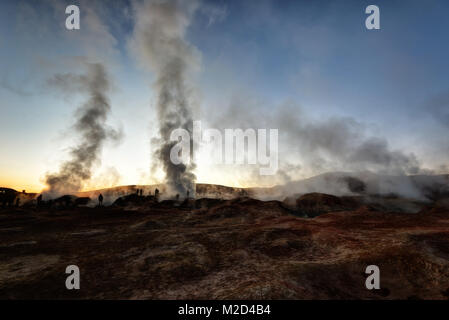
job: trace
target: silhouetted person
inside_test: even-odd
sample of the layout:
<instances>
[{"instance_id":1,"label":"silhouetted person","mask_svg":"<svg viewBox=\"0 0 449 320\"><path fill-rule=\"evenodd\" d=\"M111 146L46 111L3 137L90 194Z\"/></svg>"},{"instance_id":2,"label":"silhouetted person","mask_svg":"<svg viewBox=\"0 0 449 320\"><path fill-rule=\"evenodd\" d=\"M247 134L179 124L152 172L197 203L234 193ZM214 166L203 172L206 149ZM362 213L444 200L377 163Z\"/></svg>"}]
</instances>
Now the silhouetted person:
<instances>
[{"instance_id":1,"label":"silhouetted person","mask_svg":"<svg viewBox=\"0 0 449 320\"><path fill-rule=\"evenodd\" d=\"M179 198L179 194L176 194L176 199L178 202Z\"/></svg>"},{"instance_id":2,"label":"silhouetted person","mask_svg":"<svg viewBox=\"0 0 449 320\"><path fill-rule=\"evenodd\" d=\"M42 202L42 194L40 194L37 198L37 205L40 206L41 206Z\"/></svg>"},{"instance_id":3,"label":"silhouetted person","mask_svg":"<svg viewBox=\"0 0 449 320\"><path fill-rule=\"evenodd\" d=\"M159 191L156 187L155 192L155 196L157 202L159 199Z\"/></svg>"},{"instance_id":4,"label":"silhouetted person","mask_svg":"<svg viewBox=\"0 0 449 320\"><path fill-rule=\"evenodd\" d=\"M143 189L140 189L140 196L143 196Z\"/></svg>"},{"instance_id":5,"label":"silhouetted person","mask_svg":"<svg viewBox=\"0 0 449 320\"><path fill-rule=\"evenodd\" d=\"M20 199L21 198L17 197L16 202L16 207L19 207L20 203Z\"/></svg>"},{"instance_id":6,"label":"silhouetted person","mask_svg":"<svg viewBox=\"0 0 449 320\"><path fill-rule=\"evenodd\" d=\"M187 194L186 195L187 199L189 199L190 192L191 191L187 190Z\"/></svg>"},{"instance_id":7,"label":"silhouetted person","mask_svg":"<svg viewBox=\"0 0 449 320\"><path fill-rule=\"evenodd\" d=\"M102 206L103 204L103 196L101 193L98 198L99 204L99 206Z\"/></svg>"}]
</instances>

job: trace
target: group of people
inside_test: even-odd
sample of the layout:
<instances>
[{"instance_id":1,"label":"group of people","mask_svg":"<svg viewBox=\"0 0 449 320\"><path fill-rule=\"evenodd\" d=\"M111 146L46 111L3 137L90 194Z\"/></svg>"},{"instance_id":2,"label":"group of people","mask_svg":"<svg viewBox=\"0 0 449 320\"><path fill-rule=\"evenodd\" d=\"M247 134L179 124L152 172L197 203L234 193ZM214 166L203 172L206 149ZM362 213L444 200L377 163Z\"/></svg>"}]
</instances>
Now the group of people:
<instances>
[{"instance_id":1,"label":"group of people","mask_svg":"<svg viewBox=\"0 0 449 320\"><path fill-rule=\"evenodd\" d=\"M41 206L43 203L43 197L41 193L36 199L37 203L37 206ZM99 206L103 206L104 196L100 193L98 196L98 202ZM143 196L143 189L136 189L136 194L139 196ZM158 199L160 191L156 187L155 192L155 198ZM190 194L190 193L189 189L186 194L187 198L189 198ZM176 195L176 200L179 200L179 194ZM151 191L150 194L151 196Z\"/></svg>"},{"instance_id":2,"label":"group of people","mask_svg":"<svg viewBox=\"0 0 449 320\"><path fill-rule=\"evenodd\" d=\"M102 194L100 193L98 197L98 200L99 206L103 206L103 202L104 198ZM136 189L136 194L139 196L143 196L143 189ZM155 196L157 200L159 196L159 191L156 187L155 192ZM151 196L151 191L150 194Z\"/></svg>"}]
</instances>

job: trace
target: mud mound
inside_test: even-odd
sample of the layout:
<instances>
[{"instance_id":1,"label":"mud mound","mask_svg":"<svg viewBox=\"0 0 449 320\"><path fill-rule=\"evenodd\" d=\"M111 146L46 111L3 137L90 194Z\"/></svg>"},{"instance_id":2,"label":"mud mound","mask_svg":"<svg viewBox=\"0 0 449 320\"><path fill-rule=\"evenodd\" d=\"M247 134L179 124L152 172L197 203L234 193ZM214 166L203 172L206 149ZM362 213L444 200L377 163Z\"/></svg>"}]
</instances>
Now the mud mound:
<instances>
[{"instance_id":1,"label":"mud mound","mask_svg":"<svg viewBox=\"0 0 449 320\"><path fill-rule=\"evenodd\" d=\"M75 207L76 200L79 198L73 195L64 195L50 202L47 202L52 206L57 208L70 207Z\"/></svg>"},{"instance_id":2,"label":"mud mound","mask_svg":"<svg viewBox=\"0 0 449 320\"><path fill-rule=\"evenodd\" d=\"M132 195L128 195L121 197L114 201L113 206L118 207L138 206L145 205L153 205L157 203L156 198L153 196L140 196L136 194L130 194Z\"/></svg>"},{"instance_id":3,"label":"mud mound","mask_svg":"<svg viewBox=\"0 0 449 320\"><path fill-rule=\"evenodd\" d=\"M78 206L86 206L90 204L92 200L88 197L80 197L75 200L75 205Z\"/></svg>"},{"instance_id":4,"label":"mud mound","mask_svg":"<svg viewBox=\"0 0 449 320\"><path fill-rule=\"evenodd\" d=\"M202 208L207 209L211 208L220 204L223 203L223 200L210 198L203 198L195 200L195 208L200 209Z\"/></svg>"},{"instance_id":5,"label":"mud mound","mask_svg":"<svg viewBox=\"0 0 449 320\"><path fill-rule=\"evenodd\" d=\"M14 205L14 202L18 193L17 191L9 188L0 188L0 205L4 207Z\"/></svg>"},{"instance_id":6,"label":"mud mound","mask_svg":"<svg viewBox=\"0 0 449 320\"><path fill-rule=\"evenodd\" d=\"M353 210L361 204L353 198L349 197L339 197L327 194L319 193L310 193L300 196L296 201L296 207L299 212L306 215L310 217L314 217L325 213L341 211Z\"/></svg>"}]
</instances>

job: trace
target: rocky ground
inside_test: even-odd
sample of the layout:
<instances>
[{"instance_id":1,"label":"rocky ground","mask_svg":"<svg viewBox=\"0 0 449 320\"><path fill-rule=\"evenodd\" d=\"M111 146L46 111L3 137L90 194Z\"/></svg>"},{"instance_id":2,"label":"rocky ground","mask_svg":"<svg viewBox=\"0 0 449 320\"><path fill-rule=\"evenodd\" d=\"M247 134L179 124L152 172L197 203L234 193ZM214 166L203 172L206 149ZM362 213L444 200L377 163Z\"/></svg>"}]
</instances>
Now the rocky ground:
<instances>
[{"instance_id":1,"label":"rocky ground","mask_svg":"<svg viewBox=\"0 0 449 320\"><path fill-rule=\"evenodd\" d=\"M0 299L42 298L47 299L252 299L449 299L449 209L437 204L422 208L418 214L386 212L375 206L362 204L353 199L336 198L320 195L309 195L288 206L278 201L261 201L248 198L229 200L204 199L178 204L173 201L124 203L120 206L97 208L20 208L0 209ZM381 275L381 290L367 290L365 286L365 267L373 264L379 266ZM81 273L81 290L67 290L65 268L71 264L78 265ZM315 218L301 217L312 212Z\"/></svg>"}]
</instances>

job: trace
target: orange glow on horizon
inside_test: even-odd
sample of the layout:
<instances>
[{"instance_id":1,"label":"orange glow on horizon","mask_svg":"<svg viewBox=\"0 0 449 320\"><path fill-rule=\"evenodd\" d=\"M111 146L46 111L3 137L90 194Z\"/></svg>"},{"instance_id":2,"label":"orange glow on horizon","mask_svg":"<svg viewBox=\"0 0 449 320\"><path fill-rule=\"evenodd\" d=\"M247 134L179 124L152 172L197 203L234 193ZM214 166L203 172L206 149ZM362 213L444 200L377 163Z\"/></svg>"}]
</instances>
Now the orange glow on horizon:
<instances>
[{"instance_id":1,"label":"orange glow on horizon","mask_svg":"<svg viewBox=\"0 0 449 320\"><path fill-rule=\"evenodd\" d=\"M20 192L24 190L28 193L40 193L45 187L44 185L40 184L32 184L21 181L13 181L15 182L2 180L0 182L0 187L8 188L13 189Z\"/></svg>"},{"instance_id":2,"label":"orange glow on horizon","mask_svg":"<svg viewBox=\"0 0 449 320\"><path fill-rule=\"evenodd\" d=\"M251 176L245 176L242 172L230 170L226 171L206 166L200 171L195 172L197 177L196 184L212 184L230 187L239 188L272 187L277 183L260 184L257 184L257 181L251 180ZM9 172L0 171L0 187L10 188L20 192L25 189L27 193L43 193L48 187L43 179L43 175L33 170L24 170L21 172L19 171ZM89 181L85 183L83 188L78 192L86 192L123 186L138 185L153 185L163 183L163 174L153 176L147 175L141 179L137 179L123 173L122 177L128 177L128 179L120 179L114 182L110 181L102 176L99 179L96 175Z\"/></svg>"},{"instance_id":3,"label":"orange glow on horizon","mask_svg":"<svg viewBox=\"0 0 449 320\"><path fill-rule=\"evenodd\" d=\"M0 180L0 187L9 188L13 189L20 192L24 190L28 193L41 193L48 188L46 185L40 183L36 184L30 184L20 180L12 181ZM241 188L246 188L261 187L248 184L243 184L242 181L234 181L234 183L226 181L230 183L211 183L211 181L196 181L197 184L215 184L224 186L228 187ZM78 192L86 192L105 189L118 187L130 185L153 185L153 182L148 184L119 184L111 186L94 185L90 185L84 188Z\"/></svg>"}]
</instances>

